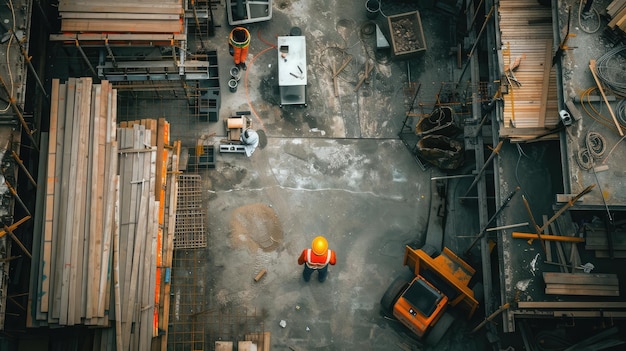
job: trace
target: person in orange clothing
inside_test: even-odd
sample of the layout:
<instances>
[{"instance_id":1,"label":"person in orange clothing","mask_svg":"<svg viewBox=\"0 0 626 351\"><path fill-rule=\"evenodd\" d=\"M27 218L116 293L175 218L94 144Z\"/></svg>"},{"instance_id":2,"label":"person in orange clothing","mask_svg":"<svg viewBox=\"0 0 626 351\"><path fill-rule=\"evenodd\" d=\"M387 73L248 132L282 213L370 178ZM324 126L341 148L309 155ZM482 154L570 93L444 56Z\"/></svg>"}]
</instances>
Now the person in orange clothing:
<instances>
[{"instance_id":1,"label":"person in orange clothing","mask_svg":"<svg viewBox=\"0 0 626 351\"><path fill-rule=\"evenodd\" d=\"M246 28L242 27L236 27L230 32L229 39L229 44L233 49L233 53L234 61L237 67L242 67L245 71L246 67L245 61L248 53L248 49L250 42L250 33Z\"/></svg>"},{"instance_id":2,"label":"person in orange clothing","mask_svg":"<svg viewBox=\"0 0 626 351\"><path fill-rule=\"evenodd\" d=\"M336 255L334 251L328 249L328 241L322 236L318 236L313 239L312 244L310 249L304 249L298 259L298 265L304 265L303 276L304 280L308 283L314 271L318 271L318 281L323 282L326 280L328 272L328 265L336 265Z\"/></svg>"}]
</instances>

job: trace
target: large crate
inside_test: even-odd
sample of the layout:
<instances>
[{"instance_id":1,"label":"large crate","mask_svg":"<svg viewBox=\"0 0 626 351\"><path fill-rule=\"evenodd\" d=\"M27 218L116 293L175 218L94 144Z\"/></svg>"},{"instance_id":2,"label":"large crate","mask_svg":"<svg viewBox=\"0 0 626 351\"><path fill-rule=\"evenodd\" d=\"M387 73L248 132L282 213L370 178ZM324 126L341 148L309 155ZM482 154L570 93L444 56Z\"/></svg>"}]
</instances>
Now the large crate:
<instances>
[{"instance_id":1,"label":"large crate","mask_svg":"<svg viewBox=\"0 0 626 351\"><path fill-rule=\"evenodd\" d=\"M427 48L419 12L417 11L388 16L389 31L391 39L393 57L397 58L407 58L416 56L421 53L425 52Z\"/></svg>"}]
</instances>

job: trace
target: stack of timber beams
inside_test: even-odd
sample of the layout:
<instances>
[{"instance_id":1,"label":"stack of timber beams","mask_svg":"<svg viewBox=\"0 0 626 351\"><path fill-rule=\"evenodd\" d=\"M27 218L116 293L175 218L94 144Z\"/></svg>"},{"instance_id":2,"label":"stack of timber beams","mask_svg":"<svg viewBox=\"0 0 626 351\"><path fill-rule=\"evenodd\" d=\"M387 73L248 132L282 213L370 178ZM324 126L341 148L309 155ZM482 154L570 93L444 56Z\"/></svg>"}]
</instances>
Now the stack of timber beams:
<instances>
[{"instance_id":1,"label":"stack of timber beams","mask_svg":"<svg viewBox=\"0 0 626 351\"><path fill-rule=\"evenodd\" d=\"M539 6L536 0L508 0L499 2L497 6L498 17L498 28L500 32L502 82L508 86L508 92L502 95L504 100L503 119L500 129L500 136L509 139L514 142L537 138L558 125L559 121L556 78L556 69L551 65L553 53L553 42L552 15L550 7ZM505 67L511 67L519 59L519 65L513 72L515 78L520 82L521 86L506 77ZM558 138L558 135L551 134L542 138Z\"/></svg>"},{"instance_id":2,"label":"stack of timber beams","mask_svg":"<svg viewBox=\"0 0 626 351\"><path fill-rule=\"evenodd\" d=\"M109 33L113 32L122 33L183 33L183 28L182 16L184 12L182 0L139 0L131 2L124 0L61 0L58 7L61 20L61 31L79 33Z\"/></svg>"},{"instance_id":3,"label":"stack of timber beams","mask_svg":"<svg viewBox=\"0 0 626 351\"><path fill-rule=\"evenodd\" d=\"M107 80L93 85L91 78L70 78L66 84L53 79L51 99L51 113L43 227L35 230L34 241L40 244L39 257L32 259L31 280L35 291L30 291L28 327L58 327L80 325L96 328L93 350L147 350L160 344L167 331L169 308L169 273L172 263L180 141L169 145L169 125L163 118L121 123L117 128L116 91Z\"/></svg>"},{"instance_id":4,"label":"stack of timber beams","mask_svg":"<svg viewBox=\"0 0 626 351\"><path fill-rule=\"evenodd\" d=\"M619 296L619 284L617 274L597 274L575 273L543 272L543 277L546 285L545 290L545 294L568 295L606 296Z\"/></svg>"},{"instance_id":5,"label":"stack of timber beams","mask_svg":"<svg viewBox=\"0 0 626 351\"><path fill-rule=\"evenodd\" d=\"M596 258L626 258L626 232L620 231L607 232L605 228L598 228L596 227L586 233L585 249L594 252Z\"/></svg>"},{"instance_id":6,"label":"stack of timber beams","mask_svg":"<svg viewBox=\"0 0 626 351\"><path fill-rule=\"evenodd\" d=\"M608 17L609 21L607 25L610 30L618 32L621 34L622 38L626 38L626 0L613 0L606 8L606 16Z\"/></svg>"}]
</instances>

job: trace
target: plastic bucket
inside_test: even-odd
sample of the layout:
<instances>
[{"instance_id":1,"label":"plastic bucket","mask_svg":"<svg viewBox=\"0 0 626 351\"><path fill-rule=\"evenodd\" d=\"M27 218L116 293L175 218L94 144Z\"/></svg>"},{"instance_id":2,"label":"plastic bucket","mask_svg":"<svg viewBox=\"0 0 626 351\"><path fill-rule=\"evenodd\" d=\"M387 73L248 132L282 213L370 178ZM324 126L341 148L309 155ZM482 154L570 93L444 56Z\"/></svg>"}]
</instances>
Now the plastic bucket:
<instances>
[{"instance_id":1,"label":"plastic bucket","mask_svg":"<svg viewBox=\"0 0 626 351\"><path fill-rule=\"evenodd\" d=\"M228 82L228 84L230 92L236 92L237 90L238 85L238 81L234 79L230 79Z\"/></svg>"},{"instance_id":2,"label":"plastic bucket","mask_svg":"<svg viewBox=\"0 0 626 351\"><path fill-rule=\"evenodd\" d=\"M376 18L377 17L380 10L380 1L378 0L366 0L365 4L366 10L366 15L368 19L372 20Z\"/></svg>"}]
</instances>

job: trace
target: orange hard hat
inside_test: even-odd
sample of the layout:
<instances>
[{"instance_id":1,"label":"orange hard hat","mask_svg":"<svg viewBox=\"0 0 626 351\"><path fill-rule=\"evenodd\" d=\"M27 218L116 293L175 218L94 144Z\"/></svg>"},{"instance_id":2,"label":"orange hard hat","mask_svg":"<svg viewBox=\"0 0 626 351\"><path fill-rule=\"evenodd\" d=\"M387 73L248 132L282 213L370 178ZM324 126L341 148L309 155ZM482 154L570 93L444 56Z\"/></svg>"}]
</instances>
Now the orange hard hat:
<instances>
[{"instance_id":1,"label":"orange hard hat","mask_svg":"<svg viewBox=\"0 0 626 351\"><path fill-rule=\"evenodd\" d=\"M325 255L328 249L328 243L326 239L322 236L318 236L313 239L312 244L312 251L317 255Z\"/></svg>"}]
</instances>

